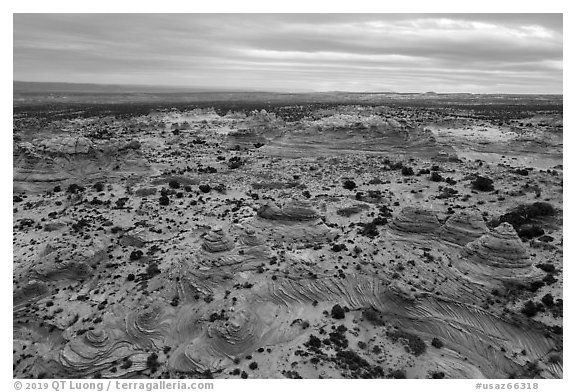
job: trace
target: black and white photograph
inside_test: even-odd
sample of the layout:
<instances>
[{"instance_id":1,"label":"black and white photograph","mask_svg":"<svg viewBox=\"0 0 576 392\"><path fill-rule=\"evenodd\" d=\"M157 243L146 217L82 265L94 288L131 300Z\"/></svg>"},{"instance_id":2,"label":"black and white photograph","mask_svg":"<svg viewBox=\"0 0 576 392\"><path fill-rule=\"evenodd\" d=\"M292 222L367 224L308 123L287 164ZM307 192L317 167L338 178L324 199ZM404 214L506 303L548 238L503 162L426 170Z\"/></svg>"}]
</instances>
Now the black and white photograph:
<instances>
[{"instance_id":1,"label":"black and white photograph","mask_svg":"<svg viewBox=\"0 0 576 392\"><path fill-rule=\"evenodd\" d=\"M210 389L214 379L382 379L501 379L521 385L518 389L537 389L539 379L563 379L563 13L331 13L327 7L323 13L13 13L12 138L12 376L23 389L33 380L76 380L60 390L94 390L102 380L115 380L116 389L132 380L163 380L157 388L188 389L192 378L198 389ZM495 386L470 384L468 389L500 389Z\"/></svg>"}]
</instances>

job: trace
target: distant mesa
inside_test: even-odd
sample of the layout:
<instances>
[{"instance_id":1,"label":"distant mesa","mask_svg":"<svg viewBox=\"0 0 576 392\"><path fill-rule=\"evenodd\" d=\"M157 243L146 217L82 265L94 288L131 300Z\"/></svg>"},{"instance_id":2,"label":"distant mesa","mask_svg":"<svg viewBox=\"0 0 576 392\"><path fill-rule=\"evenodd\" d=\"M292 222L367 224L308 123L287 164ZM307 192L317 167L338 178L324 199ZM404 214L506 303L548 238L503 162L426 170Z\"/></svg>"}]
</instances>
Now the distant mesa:
<instances>
[{"instance_id":1,"label":"distant mesa","mask_svg":"<svg viewBox=\"0 0 576 392\"><path fill-rule=\"evenodd\" d=\"M470 242L475 240L488 232L488 229L482 217L481 213L477 210L472 210L468 211L461 211L457 212L451 216L442 227L439 234L443 240L459 245L465 245Z\"/></svg>"},{"instance_id":2,"label":"distant mesa","mask_svg":"<svg viewBox=\"0 0 576 392\"><path fill-rule=\"evenodd\" d=\"M204 236L203 241L202 248L207 251L211 253L221 252L228 251L234 248L234 243L232 239L226 234L221 226L215 226Z\"/></svg>"},{"instance_id":3,"label":"distant mesa","mask_svg":"<svg viewBox=\"0 0 576 392\"><path fill-rule=\"evenodd\" d=\"M439 229L441 225L435 213L432 211L417 207L404 207L397 216L395 216L390 225L390 229L397 234L423 234L434 233Z\"/></svg>"}]
</instances>

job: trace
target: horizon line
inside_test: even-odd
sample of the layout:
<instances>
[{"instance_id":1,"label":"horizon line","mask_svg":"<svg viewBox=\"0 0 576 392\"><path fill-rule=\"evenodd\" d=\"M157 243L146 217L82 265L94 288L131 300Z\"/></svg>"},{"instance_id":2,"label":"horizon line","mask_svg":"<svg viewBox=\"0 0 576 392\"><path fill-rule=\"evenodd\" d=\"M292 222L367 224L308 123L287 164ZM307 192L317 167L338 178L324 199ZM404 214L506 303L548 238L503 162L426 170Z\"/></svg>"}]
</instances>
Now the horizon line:
<instances>
[{"instance_id":1,"label":"horizon line","mask_svg":"<svg viewBox=\"0 0 576 392\"><path fill-rule=\"evenodd\" d=\"M178 90L182 93L263 93L290 94L311 94L334 93L367 94L418 94L455 95L459 94L476 95L563 95L563 92L557 93L541 93L537 92L527 93L503 92L482 92L482 93L466 91L454 92L440 92L431 90L414 92L390 91L369 91L347 90L308 90L298 89L292 90L288 89L266 90L243 88L232 88L228 89L220 87L198 86L185 86L156 84L138 83L104 83L82 82L47 81L13 80L13 83L48 84L83 85L110 87L129 87L150 88ZM140 91L137 93L160 93L157 91ZM187 91L187 89L195 89L199 91ZM120 92L109 91L110 95L111 94ZM68 93L80 92L78 91L69 91Z\"/></svg>"}]
</instances>

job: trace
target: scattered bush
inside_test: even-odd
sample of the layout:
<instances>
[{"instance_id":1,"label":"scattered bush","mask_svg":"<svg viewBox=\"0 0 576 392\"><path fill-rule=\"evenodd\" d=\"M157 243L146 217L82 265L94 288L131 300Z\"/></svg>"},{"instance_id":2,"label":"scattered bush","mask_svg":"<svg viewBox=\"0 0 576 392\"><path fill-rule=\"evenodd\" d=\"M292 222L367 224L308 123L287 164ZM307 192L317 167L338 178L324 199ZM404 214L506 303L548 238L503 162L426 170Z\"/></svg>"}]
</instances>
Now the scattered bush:
<instances>
[{"instance_id":1,"label":"scattered bush","mask_svg":"<svg viewBox=\"0 0 576 392\"><path fill-rule=\"evenodd\" d=\"M518 227L517 233L521 238L525 238L530 239L544 235L545 233L543 229L540 226L531 224L533 225L524 225L519 228Z\"/></svg>"},{"instance_id":2,"label":"scattered bush","mask_svg":"<svg viewBox=\"0 0 576 392\"><path fill-rule=\"evenodd\" d=\"M176 180L170 180L168 184L170 188L177 189L180 187L180 183Z\"/></svg>"},{"instance_id":3,"label":"scattered bush","mask_svg":"<svg viewBox=\"0 0 576 392\"><path fill-rule=\"evenodd\" d=\"M140 250L134 250L136 251L132 251L130 255L130 260L135 261L135 260L139 260L143 255L143 252Z\"/></svg>"},{"instance_id":4,"label":"scattered bush","mask_svg":"<svg viewBox=\"0 0 576 392\"><path fill-rule=\"evenodd\" d=\"M85 189L85 188L74 183L68 186L67 191L69 193L75 194L79 192L83 192Z\"/></svg>"},{"instance_id":5,"label":"scattered bush","mask_svg":"<svg viewBox=\"0 0 576 392\"><path fill-rule=\"evenodd\" d=\"M314 335L310 335L309 339L307 343L305 343L305 346L312 348L320 348L322 344L321 340L317 337Z\"/></svg>"},{"instance_id":6,"label":"scattered bush","mask_svg":"<svg viewBox=\"0 0 576 392\"><path fill-rule=\"evenodd\" d=\"M364 310L363 310L362 314L365 319L373 324L378 326L382 326L386 324L385 323L380 313L376 310L372 308L368 308Z\"/></svg>"},{"instance_id":7,"label":"scattered bush","mask_svg":"<svg viewBox=\"0 0 576 392\"><path fill-rule=\"evenodd\" d=\"M405 370L402 370L398 369L393 371L387 375L387 378L398 379L406 379L406 374Z\"/></svg>"},{"instance_id":8,"label":"scattered bush","mask_svg":"<svg viewBox=\"0 0 576 392\"><path fill-rule=\"evenodd\" d=\"M162 195L159 199L159 201L160 205L165 206L169 205L170 201L169 197L165 195Z\"/></svg>"},{"instance_id":9,"label":"scattered bush","mask_svg":"<svg viewBox=\"0 0 576 392\"><path fill-rule=\"evenodd\" d=\"M479 176L477 176L475 180L473 180L471 184L473 189L480 191L485 192L493 191L494 189L493 180L487 177Z\"/></svg>"},{"instance_id":10,"label":"scattered bush","mask_svg":"<svg viewBox=\"0 0 576 392\"><path fill-rule=\"evenodd\" d=\"M543 310L543 308L542 304L537 305L531 300L530 300L526 302L521 310L521 312L527 316L528 317L534 317L539 311Z\"/></svg>"},{"instance_id":11,"label":"scattered bush","mask_svg":"<svg viewBox=\"0 0 576 392\"><path fill-rule=\"evenodd\" d=\"M354 181L350 180L345 180L343 184L343 188L351 191L357 187L356 183Z\"/></svg>"},{"instance_id":12,"label":"scattered bush","mask_svg":"<svg viewBox=\"0 0 576 392\"><path fill-rule=\"evenodd\" d=\"M532 204L523 204L519 205L499 218L499 222L508 222L517 230L523 225L531 223L534 219L554 215L555 211L554 207L550 204L545 202L536 202Z\"/></svg>"},{"instance_id":13,"label":"scattered bush","mask_svg":"<svg viewBox=\"0 0 576 392\"><path fill-rule=\"evenodd\" d=\"M409 176L414 175L414 171L411 167L403 166L401 170L402 175L407 176Z\"/></svg>"},{"instance_id":14,"label":"scattered bush","mask_svg":"<svg viewBox=\"0 0 576 392\"><path fill-rule=\"evenodd\" d=\"M249 364L249 368L252 370L256 370L258 367L258 366L257 362L252 362Z\"/></svg>"},{"instance_id":15,"label":"scattered bush","mask_svg":"<svg viewBox=\"0 0 576 392\"><path fill-rule=\"evenodd\" d=\"M331 310L331 314L332 318L337 319L344 319L345 317L345 312L343 308L338 304L337 304L333 306Z\"/></svg>"},{"instance_id":16,"label":"scattered bush","mask_svg":"<svg viewBox=\"0 0 576 392\"><path fill-rule=\"evenodd\" d=\"M400 340L405 342L405 346L408 352L412 353L413 355L418 356L422 354L426 351L426 345L424 341L418 336L413 334L402 331L394 331L390 332L387 332L387 336L394 342Z\"/></svg>"},{"instance_id":17,"label":"scattered bush","mask_svg":"<svg viewBox=\"0 0 576 392\"><path fill-rule=\"evenodd\" d=\"M542 297L541 302L547 307L552 307L554 304L554 300L553 296L549 293Z\"/></svg>"},{"instance_id":18,"label":"scattered bush","mask_svg":"<svg viewBox=\"0 0 576 392\"><path fill-rule=\"evenodd\" d=\"M104 189L104 184L101 182L96 182L93 187L94 187L94 189L98 192L102 192Z\"/></svg>"},{"instance_id":19,"label":"scattered bush","mask_svg":"<svg viewBox=\"0 0 576 392\"><path fill-rule=\"evenodd\" d=\"M437 172L435 171L431 173L430 180L434 182L439 182L443 181L443 177Z\"/></svg>"},{"instance_id":20,"label":"scattered bush","mask_svg":"<svg viewBox=\"0 0 576 392\"><path fill-rule=\"evenodd\" d=\"M443 342L439 339L435 337L432 340L431 345L436 348L442 348L443 346Z\"/></svg>"},{"instance_id":21,"label":"scattered bush","mask_svg":"<svg viewBox=\"0 0 576 392\"><path fill-rule=\"evenodd\" d=\"M155 353L153 353L149 355L147 359L147 365L148 367L151 371L153 373L157 371L160 365L160 364L158 361L158 355Z\"/></svg>"},{"instance_id":22,"label":"scattered bush","mask_svg":"<svg viewBox=\"0 0 576 392\"><path fill-rule=\"evenodd\" d=\"M544 272L551 273L555 271L555 267L553 264L549 263L544 263L546 264L537 264L536 267L537 267L544 271Z\"/></svg>"},{"instance_id":23,"label":"scattered bush","mask_svg":"<svg viewBox=\"0 0 576 392\"><path fill-rule=\"evenodd\" d=\"M204 193L209 193L211 190L212 189L210 185L206 184L204 184L199 186L200 191Z\"/></svg>"}]
</instances>

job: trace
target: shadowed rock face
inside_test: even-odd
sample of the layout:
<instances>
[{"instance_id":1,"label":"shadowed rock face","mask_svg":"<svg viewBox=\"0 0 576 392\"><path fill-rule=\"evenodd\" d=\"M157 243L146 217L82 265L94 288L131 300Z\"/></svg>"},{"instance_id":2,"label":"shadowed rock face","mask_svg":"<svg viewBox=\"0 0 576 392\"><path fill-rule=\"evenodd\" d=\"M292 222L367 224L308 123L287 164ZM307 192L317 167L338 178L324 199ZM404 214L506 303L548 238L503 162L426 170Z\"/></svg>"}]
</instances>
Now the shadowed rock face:
<instances>
[{"instance_id":1,"label":"shadowed rock face","mask_svg":"<svg viewBox=\"0 0 576 392\"><path fill-rule=\"evenodd\" d=\"M434 212L422 208L412 207L404 207L397 216L395 216L390 226L390 228L394 233L403 235L416 234L427 234L436 232L440 227L440 223Z\"/></svg>"},{"instance_id":2,"label":"shadowed rock face","mask_svg":"<svg viewBox=\"0 0 576 392\"><path fill-rule=\"evenodd\" d=\"M442 227L439 234L443 240L459 245L464 245L480 237L489 231L479 211L475 210L471 210L469 211L460 211L452 215L445 223Z\"/></svg>"}]
</instances>

